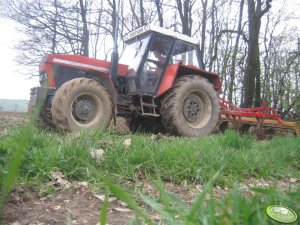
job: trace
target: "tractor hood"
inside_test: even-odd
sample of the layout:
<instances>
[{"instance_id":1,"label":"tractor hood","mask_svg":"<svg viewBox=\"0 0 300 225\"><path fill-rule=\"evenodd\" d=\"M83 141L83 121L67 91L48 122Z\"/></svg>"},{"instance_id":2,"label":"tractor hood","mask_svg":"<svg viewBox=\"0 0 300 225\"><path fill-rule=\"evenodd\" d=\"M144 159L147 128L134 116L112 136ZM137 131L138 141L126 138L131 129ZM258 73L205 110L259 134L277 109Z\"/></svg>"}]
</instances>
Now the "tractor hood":
<instances>
[{"instance_id":1,"label":"tractor hood","mask_svg":"<svg viewBox=\"0 0 300 225\"><path fill-rule=\"evenodd\" d=\"M40 72L44 71L45 69L46 64L56 64L77 68L86 71L96 71L106 75L109 76L110 70L110 62L108 61L91 58L85 56L77 55L67 55L53 54L49 54L44 57L41 62L39 68ZM128 72L128 65L120 64L118 64L118 69L117 71L118 75L122 76L126 76Z\"/></svg>"}]
</instances>

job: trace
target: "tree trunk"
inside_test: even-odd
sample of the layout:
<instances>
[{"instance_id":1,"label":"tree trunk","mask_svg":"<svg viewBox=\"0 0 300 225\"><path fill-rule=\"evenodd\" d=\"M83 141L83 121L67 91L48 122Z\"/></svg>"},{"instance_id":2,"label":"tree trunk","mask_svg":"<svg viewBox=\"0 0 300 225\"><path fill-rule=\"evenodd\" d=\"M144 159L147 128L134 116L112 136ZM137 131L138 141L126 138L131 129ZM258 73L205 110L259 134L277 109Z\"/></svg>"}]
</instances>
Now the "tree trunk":
<instances>
[{"instance_id":1,"label":"tree trunk","mask_svg":"<svg viewBox=\"0 0 300 225\"><path fill-rule=\"evenodd\" d=\"M205 69L204 57L204 53L206 37L206 33L207 17L207 0L201 0L202 4L202 14L201 29L200 52L201 68Z\"/></svg>"},{"instance_id":2,"label":"tree trunk","mask_svg":"<svg viewBox=\"0 0 300 225\"><path fill-rule=\"evenodd\" d=\"M161 27L163 27L163 17L162 8L162 4L161 0L155 0L155 3L157 11L159 23L160 28Z\"/></svg>"},{"instance_id":3,"label":"tree trunk","mask_svg":"<svg viewBox=\"0 0 300 225\"><path fill-rule=\"evenodd\" d=\"M184 0L182 4L182 2L181 0L177 0L177 7L182 25L182 34L184 34L190 36L191 36L192 26L192 11L193 5L195 1L188 0Z\"/></svg>"},{"instance_id":4,"label":"tree trunk","mask_svg":"<svg viewBox=\"0 0 300 225\"><path fill-rule=\"evenodd\" d=\"M235 39L235 44L232 57L232 61L231 68L229 85L228 96L228 101L231 102L232 102L233 98L233 93L235 77L236 62L238 51L239 42L241 33L241 29L243 13L244 0L241 0L240 7L238 24L236 40Z\"/></svg>"},{"instance_id":5,"label":"tree trunk","mask_svg":"<svg viewBox=\"0 0 300 225\"><path fill-rule=\"evenodd\" d=\"M57 4L57 0L54 0L55 13L54 17L53 26L53 33L52 40L51 53L56 53L57 37L56 38L57 34L57 23L58 17L57 19L58 15Z\"/></svg>"},{"instance_id":6,"label":"tree trunk","mask_svg":"<svg viewBox=\"0 0 300 225\"><path fill-rule=\"evenodd\" d=\"M244 90L244 101L242 105L244 107L252 107L254 98L255 96L255 104L256 106L260 105L261 100L260 91L260 70L259 47L259 35L261 23L261 17L269 10L271 6L270 4L271 0L267 0L265 8L262 11L262 4L261 0L253 1L255 0L248 0L248 28L249 34L248 47L247 64L244 78L243 82Z\"/></svg>"},{"instance_id":7,"label":"tree trunk","mask_svg":"<svg viewBox=\"0 0 300 225\"><path fill-rule=\"evenodd\" d=\"M83 0L79 0L80 4L81 13L80 13L83 24L82 44L83 48L82 54L85 56L89 56L89 32L87 24L87 6L86 2L83 2Z\"/></svg>"},{"instance_id":8,"label":"tree trunk","mask_svg":"<svg viewBox=\"0 0 300 225\"><path fill-rule=\"evenodd\" d=\"M144 26L146 24L145 21L145 16L143 2L145 0L140 0L139 4L140 8L140 12L141 26Z\"/></svg>"},{"instance_id":9,"label":"tree trunk","mask_svg":"<svg viewBox=\"0 0 300 225\"><path fill-rule=\"evenodd\" d=\"M112 34L111 32L113 39L115 36L115 32L117 32L118 31L116 26L117 14L117 8L116 1L114 0L111 1L113 2L110 2L111 9L112 11L111 15L112 19L111 24L112 22L111 26L112 24Z\"/></svg>"}]
</instances>

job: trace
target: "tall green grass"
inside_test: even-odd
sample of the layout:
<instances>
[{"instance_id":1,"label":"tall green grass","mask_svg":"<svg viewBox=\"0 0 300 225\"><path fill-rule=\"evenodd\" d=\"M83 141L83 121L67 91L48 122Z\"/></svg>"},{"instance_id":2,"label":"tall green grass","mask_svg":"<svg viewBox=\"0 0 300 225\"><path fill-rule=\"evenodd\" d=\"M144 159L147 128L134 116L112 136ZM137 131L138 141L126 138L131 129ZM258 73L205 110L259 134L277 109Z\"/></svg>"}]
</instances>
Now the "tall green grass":
<instances>
[{"instance_id":1,"label":"tall green grass","mask_svg":"<svg viewBox=\"0 0 300 225\"><path fill-rule=\"evenodd\" d=\"M222 135L213 135L196 139L173 137L164 137L158 140L152 139L150 135L117 135L113 133L97 132L84 132L72 134L59 134L33 129L24 149L24 158L20 172L22 176L29 179L48 180L50 171L60 171L71 179L100 182L104 178L109 178L116 182L121 182L129 179L146 178L154 175L154 163L156 164L162 179L179 183L184 182L205 184L220 167L224 168L217 181L217 185L225 185L229 186L236 182L240 182L252 178L264 178L299 177L300 154L300 138L276 138L271 141L257 142L249 136L241 136L233 131L229 131ZM14 147L19 141L19 135L16 130L10 136L0 139L0 158L1 174L5 173L5 164L13 152ZM105 151L104 158L100 160L94 160L90 153L91 149L101 149ZM128 148L122 144L126 138L132 138L131 144ZM28 138L25 134L24 139Z\"/></svg>"},{"instance_id":2,"label":"tall green grass","mask_svg":"<svg viewBox=\"0 0 300 225\"><path fill-rule=\"evenodd\" d=\"M124 189L119 186L108 182L107 185L113 194L128 205L136 213L136 218L131 224L149 224L192 225L197 224L202 225L220 225L218 224L234 225L279 224L268 217L265 212L266 207L274 204L287 206L294 209L296 212L300 212L300 192L292 192L283 194L272 189L252 188L243 189L235 187L223 198L217 199L213 194L213 186L221 172L220 169L205 186L202 192L197 195L192 205L188 205L174 194L165 191L163 184L160 182L155 182L156 187L160 194L160 197L156 199L151 198L139 192L138 197L148 210L146 211L139 206L139 202L134 200L135 196L130 194ZM245 195L244 191L251 192L250 196ZM156 214L155 220L150 215ZM101 214L102 218L106 218L105 214ZM105 219L100 223L105 225Z\"/></svg>"},{"instance_id":3,"label":"tall green grass","mask_svg":"<svg viewBox=\"0 0 300 225\"><path fill-rule=\"evenodd\" d=\"M5 148L0 147L0 160L1 158L0 165L0 194L0 224L2 224L2 220L4 208L5 201L9 193L14 186L17 178L19 174L19 170L24 156L24 152L27 146L27 145L31 138L31 133L32 127L29 123L25 128L15 131L14 135L10 138L15 141L8 142L11 144Z\"/></svg>"},{"instance_id":4,"label":"tall green grass","mask_svg":"<svg viewBox=\"0 0 300 225\"><path fill-rule=\"evenodd\" d=\"M7 195L17 181L35 185L47 182L52 171L60 171L70 180L83 180L100 186L107 182L110 191L130 206L142 220L138 219L135 223L154 223L138 204L142 202L154 211L162 216L162 223L173 224L252 224L265 223L266 219L263 208L269 204L285 204L299 211L299 207L294 203L299 201L299 192L285 194L271 190L255 189L256 195L246 198L239 188L233 188L232 192L223 199L217 200L211 197L213 185L233 187L235 183L243 182L251 178L263 178L300 177L300 138L275 138L271 141L256 142L251 136L241 136L237 133L230 130L221 135L215 135L194 139L175 137L157 137L153 139L151 135L141 134L132 135L109 132L82 132L70 134L53 133L28 126L22 129L18 128L11 131L10 135L0 136L0 173L1 195L0 203L3 211L3 204ZM113 183L121 184L129 180L150 179L155 179L159 176L164 181L206 184L205 191L196 198L193 206L187 206L176 196L165 191L161 182L155 185L161 194L161 199L152 199L140 193L137 198L141 200L136 202L135 198ZM104 158L97 160L90 155L91 149L101 149L105 151ZM107 211L107 201L102 211L101 220L104 224ZM124 146L123 141L128 138L132 139L130 146ZM275 223L268 221L269 224Z\"/></svg>"}]
</instances>

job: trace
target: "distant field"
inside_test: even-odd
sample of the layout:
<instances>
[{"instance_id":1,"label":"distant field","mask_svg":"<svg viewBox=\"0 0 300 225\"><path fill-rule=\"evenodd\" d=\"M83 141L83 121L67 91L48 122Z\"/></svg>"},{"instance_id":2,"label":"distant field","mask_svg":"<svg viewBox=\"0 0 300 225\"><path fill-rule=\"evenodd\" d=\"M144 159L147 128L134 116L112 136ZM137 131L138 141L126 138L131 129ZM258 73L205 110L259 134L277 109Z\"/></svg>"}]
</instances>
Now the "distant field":
<instances>
[{"instance_id":1,"label":"distant field","mask_svg":"<svg viewBox=\"0 0 300 225\"><path fill-rule=\"evenodd\" d=\"M4 99L0 99L0 112L27 112L28 110L28 100L22 100Z\"/></svg>"}]
</instances>

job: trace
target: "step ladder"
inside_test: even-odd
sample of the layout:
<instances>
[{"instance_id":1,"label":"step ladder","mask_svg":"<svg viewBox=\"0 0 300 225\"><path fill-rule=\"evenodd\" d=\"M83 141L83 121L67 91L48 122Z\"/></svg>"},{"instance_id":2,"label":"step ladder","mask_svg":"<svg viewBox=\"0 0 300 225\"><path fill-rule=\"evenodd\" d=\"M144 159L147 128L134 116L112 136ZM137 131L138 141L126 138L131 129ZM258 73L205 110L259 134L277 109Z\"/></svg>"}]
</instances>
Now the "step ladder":
<instances>
[{"instance_id":1,"label":"step ladder","mask_svg":"<svg viewBox=\"0 0 300 225\"><path fill-rule=\"evenodd\" d=\"M145 103L145 101L144 96L140 96L140 101L142 116L149 116L158 117L160 116L158 107L153 97L151 97L151 101L149 98ZM150 98L148 97L150 96L146 96L146 97ZM150 100L150 103L149 101Z\"/></svg>"}]
</instances>

